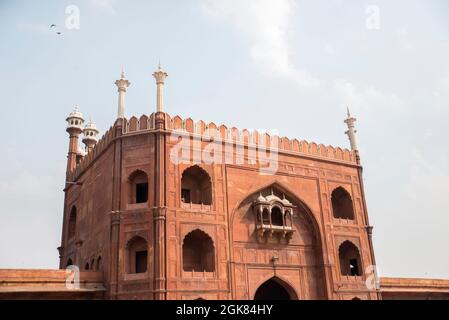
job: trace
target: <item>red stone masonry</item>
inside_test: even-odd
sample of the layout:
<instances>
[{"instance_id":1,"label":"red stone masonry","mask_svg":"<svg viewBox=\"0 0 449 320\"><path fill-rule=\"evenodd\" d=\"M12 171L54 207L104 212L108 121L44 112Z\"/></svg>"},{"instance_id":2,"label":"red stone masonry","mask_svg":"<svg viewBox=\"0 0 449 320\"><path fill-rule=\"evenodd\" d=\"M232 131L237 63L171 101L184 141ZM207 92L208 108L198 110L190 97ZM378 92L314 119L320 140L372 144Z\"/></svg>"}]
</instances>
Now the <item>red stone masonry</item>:
<instances>
[{"instance_id":1,"label":"red stone masonry","mask_svg":"<svg viewBox=\"0 0 449 320\"><path fill-rule=\"evenodd\" d=\"M69 260L82 268L96 269L100 259L108 299L252 299L263 293L265 285L281 287L291 299L377 299L380 293L374 288L367 288L365 271L374 262L360 169L356 152L324 145L241 130L190 119L172 118L167 113L155 113L141 118L118 119L73 171L67 173L68 184L65 190L65 204L60 266L64 268ZM269 196L270 192L292 203L291 233L285 238L286 233L277 227L266 228L261 239L256 236L264 229L256 229L256 217L253 205L259 195ZM209 142L208 137L213 137L213 143L232 146L232 159L244 159L239 163L226 161L224 154L221 163L195 163L188 159L178 165L170 160L170 153L178 141L170 136L174 133L200 143L189 145L189 155L202 150ZM212 204L185 203L181 201L181 180L184 171L196 164L210 178ZM212 244L213 271L190 271L185 265L184 242L194 231L207 237ZM354 217L350 219L335 218L332 212L331 193L339 187L347 193L352 202ZM148 178L148 200L144 203L130 203L130 178L138 173ZM253 150L265 146L268 152L278 152L278 166L275 174L264 174L260 164L256 161ZM354 253L345 254L357 264L358 275L342 275L342 265L339 249L346 242ZM133 273L134 251L142 249L142 242L147 252L146 272ZM76 236L68 237L70 214L76 210ZM135 243L141 243L139 249L134 249Z\"/></svg>"}]
</instances>

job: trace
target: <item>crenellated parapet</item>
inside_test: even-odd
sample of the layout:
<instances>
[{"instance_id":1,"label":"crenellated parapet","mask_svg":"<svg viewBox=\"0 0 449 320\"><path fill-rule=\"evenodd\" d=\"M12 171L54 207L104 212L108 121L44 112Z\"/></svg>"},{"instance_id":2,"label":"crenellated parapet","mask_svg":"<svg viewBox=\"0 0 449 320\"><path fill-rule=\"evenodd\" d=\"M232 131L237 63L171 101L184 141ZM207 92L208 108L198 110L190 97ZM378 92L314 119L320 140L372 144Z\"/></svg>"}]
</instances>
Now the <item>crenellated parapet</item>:
<instances>
[{"instance_id":1,"label":"crenellated parapet","mask_svg":"<svg viewBox=\"0 0 449 320\"><path fill-rule=\"evenodd\" d=\"M67 181L75 181L86 169L109 145L113 140L115 138L114 133L113 127L110 127L104 134L98 142L84 157L77 165L72 171L68 172L67 177Z\"/></svg>"},{"instance_id":2,"label":"crenellated parapet","mask_svg":"<svg viewBox=\"0 0 449 320\"><path fill-rule=\"evenodd\" d=\"M189 118L184 119L177 115L173 117L166 113L165 116L165 126L166 130L175 132L178 134L188 134L194 136L206 138L212 138L216 141L220 141L241 144L245 146L270 149L275 148L280 152L288 152L347 162L356 163L356 157L355 152L345 148L327 146L304 140L292 139L255 130L241 129L234 127L227 127L225 124L217 125L213 122L207 123L201 120L195 122L193 119ZM123 134L131 134L146 130L151 130L155 129L154 113L149 116L144 115L139 118L133 117L125 121L123 128Z\"/></svg>"},{"instance_id":3,"label":"crenellated parapet","mask_svg":"<svg viewBox=\"0 0 449 320\"><path fill-rule=\"evenodd\" d=\"M280 153L285 153L295 155L304 156L356 164L356 152L348 149L310 142L305 140L291 139L255 130L241 129L234 127L228 127L223 124L217 126L214 122L206 123L201 120L195 122L192 118L183 119L179 116L172 117L166 113L165 116L165 125L166 131L172 131L179 135L189 135L197 138L208 139L212 139L216 142L230 143L250 148L262 148L268 150L275 150ZM112 126L102 137L95 146L73 170L68 175L70 181L77 179L80 175L107 147L115 139L113 127ZM150 115L143 115L138 118L134 116L128 119L123 119L122 132L122 136L147 133L156 130L155 125L155 112Z\"/></svg>"}]
</instances>

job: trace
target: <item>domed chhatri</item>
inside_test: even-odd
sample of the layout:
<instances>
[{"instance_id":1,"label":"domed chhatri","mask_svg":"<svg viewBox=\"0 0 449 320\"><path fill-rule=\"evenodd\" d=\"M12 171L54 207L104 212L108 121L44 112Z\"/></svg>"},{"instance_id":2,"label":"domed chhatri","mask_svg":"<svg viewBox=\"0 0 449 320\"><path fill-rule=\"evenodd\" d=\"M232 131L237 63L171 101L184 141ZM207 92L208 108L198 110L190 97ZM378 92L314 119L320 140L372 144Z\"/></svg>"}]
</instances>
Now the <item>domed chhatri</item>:
<instances>
[{"instance_id":1,"label":"domed chhatri","mask_svg":"<svg viewBox=\"0 0 449 320\"><path fill-rule=\"evenodd\" d=\"M69 115L66 119L67 123L67 130L70 134L70 131L79 131L79 133L81 133L84 122L83 114L79 111L79 106L75 105L74 109Z\"/></svg>"},{"instance_id":2,"label":"domed chhatri","mask_svg":"<svg viewBox=\"0 0 449 320\"><path fill-rule=\"evenodd\" d=\"M89 121L86 125L83 130L83 134L84 136L82 141L85 145L86 147L86 151L89 152L93 149L97 142L98 141L97 136L99 132L95 124L92 120L89 120Z\"/></svg>"},{"instance_id":3,"label":"domed chhatri","mask_svg":"<svg viewBox=\"0 0 449 320\"><path fill-rule=\"evenodd\" d=\"M79 136L83 131L84 118L77 105L75 105L74 109L69 115L66 119L67 123L67 127L66 130L69 134L69 146L67 166L67 170L68 172L73 170L82 158L78 151L79 147L78 146L78 140Z\"/></svg>"}]
</instances>

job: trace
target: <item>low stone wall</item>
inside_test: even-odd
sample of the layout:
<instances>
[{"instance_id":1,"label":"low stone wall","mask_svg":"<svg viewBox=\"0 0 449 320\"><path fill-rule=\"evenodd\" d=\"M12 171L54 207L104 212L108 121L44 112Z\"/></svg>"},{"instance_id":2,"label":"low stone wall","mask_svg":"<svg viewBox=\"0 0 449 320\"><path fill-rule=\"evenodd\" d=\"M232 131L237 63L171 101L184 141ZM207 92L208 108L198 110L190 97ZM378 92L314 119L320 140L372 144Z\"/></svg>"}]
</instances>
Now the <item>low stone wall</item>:
<instances>
[{"instance_id":1,"label":"low stone wall","mask_svg":"<svg viewBox=\"0 0 449 320\"><path fill-rule=\"evenodd\" d=\"M79 273L79 286L74 286L73 283L67 285L67 280L70 276L70 272L65 270L37 269L0 269L0 299L103 299L106 290L103 284L103 274L100 272L94 272L84 271Z\"/></svg>"}]
</instances>

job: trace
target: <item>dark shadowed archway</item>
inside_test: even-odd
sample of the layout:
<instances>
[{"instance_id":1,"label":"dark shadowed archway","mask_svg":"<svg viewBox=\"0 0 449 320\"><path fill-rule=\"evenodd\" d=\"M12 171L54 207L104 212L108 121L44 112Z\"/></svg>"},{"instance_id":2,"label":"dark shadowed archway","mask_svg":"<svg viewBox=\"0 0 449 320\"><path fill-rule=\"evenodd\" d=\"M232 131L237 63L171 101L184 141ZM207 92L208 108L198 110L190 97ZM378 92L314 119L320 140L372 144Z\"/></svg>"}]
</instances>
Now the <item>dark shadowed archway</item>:
<instances>
[{"instance_id":1,"label":"dark shadowed archway","mask_svg":"<svg viewBox=\"0 0 449 320\"><path fill-rule=\"evenodd\" d=\"M297 298L293 288L291 288L288 284L281 280L275 277L273 277L265 282L261 285L259 287L256 291L254 298L254 300L296 300Z\"/></svg>"}]
</instances>

